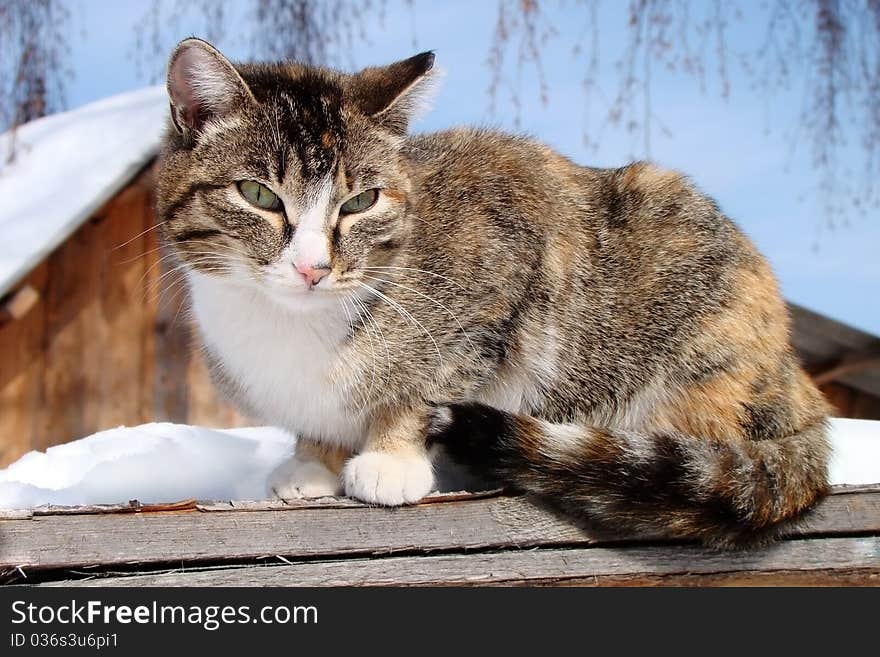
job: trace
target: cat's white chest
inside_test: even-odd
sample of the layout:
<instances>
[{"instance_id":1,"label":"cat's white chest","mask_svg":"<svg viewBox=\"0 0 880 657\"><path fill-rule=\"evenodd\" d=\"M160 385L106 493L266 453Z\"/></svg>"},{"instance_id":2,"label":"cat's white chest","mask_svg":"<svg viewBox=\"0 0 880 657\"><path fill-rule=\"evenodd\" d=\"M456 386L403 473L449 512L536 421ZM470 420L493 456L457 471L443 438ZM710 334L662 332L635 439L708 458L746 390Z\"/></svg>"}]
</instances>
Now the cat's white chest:
<instances>
[{"instance_id":1,"label":"cat's white chest","mask_svg":"<svg viewBox=\"0 0 880 657\"><path fill-rule=\"evenodd\" d=\"M189 277L194 312L204 339L214 354L219 357L226 374L239 389L248 406L260 415L255 419L316 439L356 448L363 440L365 432L364 420L347 409L338 387L331 382L329 373L338 355L339 346L347 331L344 313L340 316L333 312L313 314L296 313L280 308L257 291L229 285L197 273L190 273Z\"/></svg>"}]
</instances>

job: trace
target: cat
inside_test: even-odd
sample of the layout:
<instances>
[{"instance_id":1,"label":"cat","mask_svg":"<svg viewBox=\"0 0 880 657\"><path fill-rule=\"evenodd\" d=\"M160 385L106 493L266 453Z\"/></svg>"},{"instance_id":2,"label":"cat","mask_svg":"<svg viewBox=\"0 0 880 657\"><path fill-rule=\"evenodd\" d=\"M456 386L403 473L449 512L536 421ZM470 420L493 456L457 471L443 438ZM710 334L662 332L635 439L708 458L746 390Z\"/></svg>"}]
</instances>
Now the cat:
<instances>
[{"instance_id":1,"label":"cat","mask_svg":"<svg viewBox=\"0 0 880 657\"><path fill-rule=\"evenodd\" d=\"M169 61L170 118L158 175L157 208L164 235L186 267L192 308L218 384L252 417L296 433L296 454L271 475L270 488L281 499L346 494L367 502L391 506L415 503L435 488L434 459L439 453L518 491L529 492L600 528L699 540L709 545L731 546L769 540L792 525L828 491L827 405L789 346L789 315L766 260L731 220L684 176L641 161L616 169L582 167L532 139L468 127L412 137L407 128L434 78L433 52L351 74L293 63L232 64L210 44L192 37L178 44Z\"/></svg>"}]
</instances>

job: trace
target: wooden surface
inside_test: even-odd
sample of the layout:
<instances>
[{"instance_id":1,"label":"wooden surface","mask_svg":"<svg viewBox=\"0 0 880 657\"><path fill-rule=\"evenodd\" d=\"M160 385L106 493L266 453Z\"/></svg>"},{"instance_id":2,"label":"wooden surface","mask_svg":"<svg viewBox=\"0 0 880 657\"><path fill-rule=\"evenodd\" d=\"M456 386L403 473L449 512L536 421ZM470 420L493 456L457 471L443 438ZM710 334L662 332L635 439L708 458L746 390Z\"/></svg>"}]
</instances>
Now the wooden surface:
<instances>
[{"instance_id":1,"label":"wooden surface","mask_svg":"<svg viewBox=\"0 0 880 657\"><path fill-rule=\"evenodd\" d=\"M0 304L0 323L18 320L22 318L32 309L39 299L39 293L32 287L28 285L20 286L20 287L2 300Z\"/></svg>"},{"instance_id":2,"label":"wooden surface","mask_svg":"<svg viewBox=\"0 0 880 657\"><path fill-rule=\"evenodd\" d=\"M79 228L17 287L7 300L12 302L19 290L30 290L28 308L17 317L8 316L0 322L0 469L31 449L41 450L106 428L166 420L222 427L250 424L216 393L182 307L185 301L182 281L169 271L173 263L160 248L152 206L153 172L148 168Z\"/></svg>"},{"instance_id":3,"label":"wooden surface","mask_svg":"<svg viewBox=\"0 0 880 657\"><path fill-rule=\"evenodd\" d=\"M42 509L29 516L0 520L0 572L5 583L63 583L69 585L211 585L466 584L821 584L880 584L880 485L834 491L792 536L769 548L728 552L711 551L692 544L666 542L656 537L603 537L524 498L499 495L465 498L444 495L417 506L395 509L371 508L346 499L285 503L206 504L182 503L176 511L153 512L125 505L76 513L61 509Z\"/></svg>"},{"instance_id":4,"label":"wooden surface","mask_svg":"<svg viewBox=\"0 0 880 657\"><path fill-rule=\"evenodd\" d=\"M185 568L144 575L47 582L48 586L289 586L490 585L621 585L640 586L667 585L838 585L843 584L880 585L880 566L875 559L865 559L866 554L880 554L880 537L789 541L768 549L726 554L688 546L656 546L615 548L515 550L486 553L342 560L270 565L189 570Z\"/></svg>"}]
</instances>

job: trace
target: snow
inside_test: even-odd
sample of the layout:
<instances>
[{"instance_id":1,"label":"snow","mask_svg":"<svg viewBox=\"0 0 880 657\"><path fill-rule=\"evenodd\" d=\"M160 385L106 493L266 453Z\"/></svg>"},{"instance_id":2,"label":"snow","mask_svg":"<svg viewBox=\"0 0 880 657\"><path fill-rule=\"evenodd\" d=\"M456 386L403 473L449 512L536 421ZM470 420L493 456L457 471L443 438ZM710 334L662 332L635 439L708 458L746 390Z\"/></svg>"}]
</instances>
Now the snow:
<instances>
[{"instance_id":1,"label":"snow","mask_svg":"<svg viewBox=\"0 0 880 657\"><path fill-rule=\"evenodd\" d=\"M4 294L130 180L158 151L168 109L167 97L163 87L156 86L108 98L71 111L42 118L19 127L16 134L16 158L12 163L0 165L0 236L0 297ZM12 135L8 132L0 135L0 152L5 158Z\"/></svg>"},{"instance_id":2,"label":"snow","mask_svg":"<svg viewBox=\"0 0 880 657\"><path fill-rule=\"evenodd\" d=\"M77 505L125 503L135 499L143 503L165 503L189 499L208 500L266 500L266 481L270 472L292 453L296 439L282 431L269 427L221 430L166 423L153 423L130 428L110 429L73 442L49 448L45 453L29 452L0 473L0 508L24 509L46 504L73 506ZM880 483L880 421L833 419L832 436L835 452L831 468L831 483L852 485Z\"/></svg>"},{"instance_id":3,"label":"snow","mask_svg":"<svg viewBox=\"0 0 880 657\"><path fill-rule=\"evenodd\" d=\"M880 420L832 419L832 441L834 452L830 467L830 479L832 484L840 484L859 485L880 483Z\"/></svg>"},{"instance_id":4,"label":"snow","mask_svg":"<svg viewBox=\"0 0 880 657\"><path fill-rule=\"evenodd\" d=\"M266 482L269 472L293 452L294 439L283 431L269 427L220 430L168 423L152 423L129 428L121 427L100 432L79 440L49 448L44 452L29 452L0 473L0 508L29 508L43 504L76 505L124 503L135 499L143 503L161 503L188 499L211 500L258 500L266 498Z\"/></svg>"}]
</instances>

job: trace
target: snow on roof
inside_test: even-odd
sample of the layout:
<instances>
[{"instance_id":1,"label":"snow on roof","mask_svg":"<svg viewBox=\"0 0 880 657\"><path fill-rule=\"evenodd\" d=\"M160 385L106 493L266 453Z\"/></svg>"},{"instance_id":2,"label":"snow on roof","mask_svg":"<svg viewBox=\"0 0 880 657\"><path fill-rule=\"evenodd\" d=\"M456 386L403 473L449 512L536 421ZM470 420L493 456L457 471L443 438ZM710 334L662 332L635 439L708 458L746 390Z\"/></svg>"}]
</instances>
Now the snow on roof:
<instances>
[{"instance_id":1,"label":"snow on roof","mask_svg":"<svg viewBox=\"0 0 880 657\"><path fill-rule=\"evenodd\" d=\"M15 161L0 167L0 283L0 297L4 294L129 181L157 152L165 125L168 103L164 87L156 86L107 98L72 111L56 114L33 121L18 128ZM1 152L6 154L11 136L9 132L0 135Z\"/></svg>"}]
</instances>

